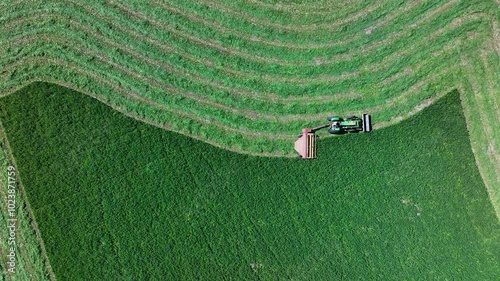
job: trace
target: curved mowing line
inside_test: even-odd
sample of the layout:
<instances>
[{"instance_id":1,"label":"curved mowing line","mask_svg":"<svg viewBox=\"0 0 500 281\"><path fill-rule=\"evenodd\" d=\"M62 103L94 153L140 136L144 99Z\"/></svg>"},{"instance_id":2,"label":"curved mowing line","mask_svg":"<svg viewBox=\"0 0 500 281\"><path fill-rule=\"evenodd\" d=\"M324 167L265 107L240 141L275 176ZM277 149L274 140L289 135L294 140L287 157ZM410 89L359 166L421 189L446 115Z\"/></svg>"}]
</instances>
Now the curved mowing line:
<instances>
[{"instance_id":1,"label":"curved mowing line","mask_svg":"<svg viewBox=\"0 0 500 281\"><path fill-rule=\"evenodd\" d=\"M367 36L364 31L359 32L355 35L344 41L335 41L323 43L300 43L288 42L277 40L271 40L241 32L233 28L223 26L216 21L206 18L199 14L186 12L179 8L168 3L155 0L152 3L157 6L172 13L177 14L191 21L200 23L210 27L215 31L218 31L222 34L230 34L251 42L255 42L270 46L301 50L319 49L336 47L341 46L345 46L349 42L354 42L364 36ZM392 22L397 17L416 7L418 2L411 1L408 5L403 7L401 10L393 11L394 13L388 15L379 21L372 25L372 29L378 28Z\"/></svg>"},{"instance_id":2,"label":"curved mowing line","mask_svg":"<svg viewBox=\"0 0 500 281\"><path fill-rule=\"evenodd\" d=\"M497 177L497 181L500 181L500 165L498 153L496 150L497 144L494 136L493 129L494 125L490 125L490 121L496 123L495 120L491 120L485 115L485 111L483 107L485 102L483 97L484 93L479 90L479 82L476 78L476 73L472 68L470 60L463 55L461 58L462 60L462 66L466 73L467 80L470 84L472 88L472 94L478 109L480 122L481 122L485 138L486 138L488 143L488 147L491 147L492 153L490 154L486 152L485 153L490 160L493 167L495 167Z\"/></svg>"},{"instance_id":3,"label":"curved mowing line","mask_svg":"<svg viewBox=\"0 0 500 281\"><path fill-rule=\"evenodd\" d=\"M217 66L217 63L207 58L199 59L192 55L175 46L173 46L167 43L162 43L150 38L146 40L146 36L142 35L143 38L150 43L155 45L159 48L168 52L173 52L195 63L201 63L208 67L223 71L232 75L246 79L250 77L257 77L268 82L274 82L303 84L311 81L318 82L334 82L339 81L344 78L343 76L353 77L359 74L355 72L349 73L347 71L345 75L327 77L329 76L305 78L285 77L273 76L265 74L265 75L252 71L244 71ZM51 17L53 17L73 24L83 26L71 19L67 19L63 14L57 14L60 12L40 13L35 11L36 15L33 15L32 18L37 18L41 19ZM8 24L9 25L15 26L26 21L24 17ZM96 34L94 31L91 31L92 36Z\"/></svg>"},{"instance_id":4,"label":"curved mowing line","mask_svg":"<svg viewBox=\"0 0 500 281\"><path fill-rule=\"evenodd\" d=\"M497 122L500 122L500 95L495 95L494 93L496 92L492 83L497 83L497 86L500 82L500 74L494 71L491 67L490 63L487 58L487 55L485 50L481 50L479 57L480 57L481 62L484 66L485 70L485 78L488 83L485 83L491 98L494 104L494 108L497 109L495 113L496 113L496 118ZM496 78L496 79L493 77L495 73L497 77ZM488 50L493 50L493 48L488 48Z\"/></svg>"},{"instance_id":5,"label":"curved mowing line","mask_svg":"<svg viewBox=\"0 0 500 281\"><path fill-rule=\"evenodd\" d=\"M134 77L138 80L143 82L149 85L153 85L164 92L168 92L185 97L199 103L210 107L219 109L231 114L238 114L246 118L253 120L260 120L262 119L282 123L294 121L311 121L318 120L327 115L328 115L328 112L313 114L290 114L280 115L268 114L245 109L235 109L226 105L201 97L191 92L182 91L182 90L176 87L168 85L158 80L143 75L114 62L109 58L104 55L85 48L76 46L64 38L54 35L50 36L45 36L43 41L48 41L51 43L55 43L73 48L83 54L97 58L100 61L105 64L110 65L128 75ZM386 104L390 106L402 100L417 88L421 87L426 81L424 80L410 87L409 91L397 97L387 100ZM384 106L380 105L375 107L366 109L373 113L379 112Z\"/></svg>"},{"instance_id":6,"label":"curved mowing line","mask_svg":"<svg viewBox=\"0 0 500 281\"><path fill-rule=\"evenodd\" d=\"M315 82L337 82L343 79L351 79L359 76L359 72L346 72L338 76L321 75L316 77L300 78L288 78L266 75L261 75L250 72L245 73L238 70L231 70L224 68L225 71L236 76L243 76L247 75L256 76L260 76L259 78L268 82L293 83L301 84ZM480 14L474 14L465 16L456 19L444 27L428 35L433 39L439 36L450 28L456 28L462 25L464 19L473 19L480 18ZM405 32L397 32L388 38L373 44L359 51L360 54L364 54L371 50L382 46L385 44L389 44L397 38L403 35ZM383 64L373 64L365 69L375 71L383 67L385 63ZM338 61L349 61L352 55L348 54L347 55L339 55L339 58L343 56L342 60ZM421 43L429 43L429 38L427 37L422 39L417 45L421 45ZM414 23L410 29L416 29L421 22L419 23ZM415 49L415 44L410 47L410 49ZM423 21L428 19L430 17L424 17ZM392 54L397 56L397 53ZM209 66L215 65L213 64Z\"/></svg>"},{"instance_id":7,"label":"curved mowing line","mask_svg":"<svg viewBox=\"0 0 500 281\"><path fill-rule=\"evenodd\" d=\"M437 8L434 12L429 12L425 17L414 23L403 31L396 32L391 35L382 41L374 42L360 50L352 50L352 53L335 55L329 59L321 60L316 60L305 62L296 61L292 62L280 59L263 57L256 54L252 54L233 48L228 48L220 44L220 42L209 39L202 39L177 29L171 25L160 22L149 17L143 13L132 10L130 7L112 1L111 4L119 9L126 14L132 17L140 20L147 21L152 25L161 30L167 31L177 36L182 37L192 42L197 46L204 46L218 51L224 54L227 54L251 61L269 64L275 64L280 66L297 67L315 66L331 64L338 62L351 60L354 55L361 55L366 53L385 44L389 44L397 38L409 33L423 23L428 20L436 13L441 12L441 9L446 9L449 5L453 4L457 1L455 0ZM357 74L349 73L344 73L349 77L355 77ZM318 80L319 77L312 77L311 79ZM322 80L326 80L323 76ZM326 81L332 81L327 79Z\"/></svg>"},{"instance_id":8,"label":"curved mowing line","mask_svg":"<svg viewBox=\"0 0 500 281\"><path fill-rule=\"evenodd\" d=\"M42 76L18 84L4 93L1 97L6 96L15 92L31 83L38 81L44 81L61 85L88 95L100 101L126 115L130 117L154 126L174 131L193 138L210 144L220 148L239 153L249 154L258 156L277 157L294 157L296 154L285 154L277 152L271 153L266 152L260 153L249 152L233 147L229 147L222 145L210 140L207 140L197 135L173 129L170 125L156 122L128 111L121 107L115 105L103 98L85 90L85 89L77 87L70 83L46 76ZM174 111L161 105L156 104L146 100L132 92L106 81L101 81L120 93L124 96L128 96L135 100L138 100L142 103L148 104L159 107L161 110ZM374 128L382 128L397 123L403 119L402 117L392 119L388 122L382 122L375 125ZM427 100L420 105L416 107L417 111L412 111L404 116L410 116L431 103ZM51 63L57 66L68 64L65 61L51 60ZM47 58L40 58L36 60L31 60L32 62L47 63ZM434 97L439 97L450 91L450 88L438 94ZM286 134L284 139L290 139L291 146L294 137ZM30 61L26 60L18 63L24 66ZM241 134L247 133L240 130L234 130ZM258 133L255 137L263 137L263 134ZM74 69L75 72L82 72L78 69ZM100 80L98 76L94 78L96 80ZM205 120L198 120L203 123ZM188 117L193 118L193 116L189 116Z\"/></svg>"},{"instance_id":9,"label":"curved mowing line","mask_svg":"<svg viewBox=\"0 0 500 281\"><path fill-rule=\"evenodd\" d=\"M329 43L323 47L319 46L322 44L311 44L313 45L307 44L302 47L298 47L294 44L294 45L287 45L287 47L294 48L304 48L304 49L330 47L337 46L348 45L348 42L354 42L360 37L364 35L364 32L359 34L354 38L352 38L347 41L340 41L342 42L337 41ZM392 15L385 18L381 21L373 25L374 28L377 28L386 24L393 20L397 15ZM86 5L78 3L72 1L68 1L75 5L87 10L91 9L90 7L86 7ZM385 40L381 40L383 41L375 42L374 48L382 46ZM409 9L413 8L413 5L408 5L405 10L409 10ZM204 21L205 24L212 24L212 21ZM181 10L175 7L176 10L185 14L187 14ZM159 5L170 5L163 3L159 3ZM314 64L321 63L316 61L315 60ZM197 16L190 16L194 19ZM274 42L279 45L279 41ZM283 43L286 44L293 44L293 43ZM416 2L411 2L414 3Z\"/></svg>"},{"instance_id":10,"label":"curved mowing line","mask_svg":"<svg viewBox=\"0 0 500 281\"><path fill-rule=\"evenodd\" d=\"M450 28L454 28L460 26L465 23L464 19L475 19L481 17L477 14L473 14L475 15L470 15L463 18L458 18L456 19L446 27L439 30L430 35L428 39L432 38L432 39L437 37L443 33ZM375 71L379 70L379 66L381 67L386 66L388 60L394 57L399 57L399 53L394 53L394 54L385 58L382 62L378 64L374 64L364 69L371 71ZM303 79L299 78L295 79L286 79L286 82L296 82L305 83L310 82L315 80L314 78L308 79ZM269 75L265 75L260 77L266 80L274 81L279 80L275 77L270 77ZM410 49L415 49L416 45L417 46L421 44L411 45ZM237 75L239 74L245 78L247 77L240 73L233 73ZM419 43L424 43L428 44L429 40ZM340 79L338 77L335 80L339 81ZM356 73L351 73L354 77ZM224 69L227 71L232 71L228 69ZM258 75L257 73L253 75Z\"/></svg>"},{"instance_id":11,"label":"curved mowing line","mask_svg":"<svg viewBox=\"0 0 500 281\"><path fill-rule=\"evenodd\" d=\"M270 118L268 115L267 118ZM101 56L101 58L102 58L102 57ZM254 116L254 118L255 118L255 117ZM293 118L293 117L292 116L292 118Z\"/></svg>"},{"instance_id":12,"label":"curved mowing line","mask_svg":"<svg viewBox=\"0 0 500 281\"><path fill-rule=\"evenodd\" d=\"M307 78L290 78L278 77L267 75L260 75L256 73L249 72L248 76L249 75L253 75L260 76L259 78L267 82L276 82L276 81L284 83L297 83L301 84L315 82L336 82L349 78L357 77L360 74L357 72L347 72L343 75L348 77L338 76L330 77L326 76ZM480 18L479 14L472 14L474 15L469 15L462 18L457 18L451 23L441 29L434 32L427 37L435 38L443 33L449 29L447 28L455 28L460 26L464 23L464 19L471 19ZM204 59L203 62L206 66L210 67L214 67L220 69L228 73L238 76L248 77L247 74L241 71L225 68L215 67L216 66L215 62ZM381 63L373 64L366 69L372 71L377 71L379 67L385 66L386 61ZM187 54L181 50L177 50L173 50L183 56ZM428 40L422 40L418 45L421 43L429 43L429 38L424 38ZM385 60L390 57L391 59L394 55L398 55L398 52L396 52L386 58ZM414 49L416 45L412 45L409 49ZM190 58L190 60L200 61L199 60ZM170 51L172 51L169 47ZM321 78L321 80L317 79ZM62 19L66 20L65 18Z\"/></svg>"},{"instance_id":13,"label":"curved mowing line","mask_svg":"<svg viewBox=\"0 0 500 281\"><path fill-rule=\"evenodd\" d=\"M293 24L285 25L275 23L260 19L255 18L248 14L234 9L218 2L203 0L199 0L199 2L215 10L221 11L228 14L232 14L231 17L240 19L242 18L255 25L275 28L278 30L285 30L299 32L313 32L319 29L332 29L337 28L348 23L353 22L367 15L382 6L383 1L377 1L377 3L346 18L340 19L329 23L298 25ZM218 26L228 30L234 34L238 34L236 30L224 27L205 19L197 13L192 16L187 12L182 11L182 9L166 2L162 2L157 0L153 0L152 4L162 7L174 13L182 15L189 18L191 20L204 23L208 23L213 27ZM255 42L259 42L273 46L287 47L300 49L317 48L323 48L321 46L331 46L332 43L315 44L307 45L290 42L270 41L263 38L258 37L249 39L255 39ZM410 2L410 6L415 6L417 2ZM243 37L247 37L247 35L242 34Z\"/></svg>"},{"instance_id":14,"label":"curved mowing line","mask_svg":"<svg viewBox=\"0 0 500 281\"><path fill-rule=\"evenodd\" d=\"M4 267L7 263L8 259L7 261L8 255L7 257L6 251L8 248L6 238L8 237L7 230L7 216L8 212L7 207L7 200L8 202L6 195L4 191L6 189L2 189L1 191L0 189L0 194L1 198L0 199L2 202L0 210L2 213L0 219L2 222L2 232L0 233L2 237L2 244L5 243L5 245L0 245L0 256L1 254L0 260L2 263L2 267L0 267L2 269L0 272L1 276L6 279L0 279L3 280L12 280L12 274L8 274L4 268ZM2 132L0 132L0 137L2 134ZM4 226L3 222L5 222Z\"/></svg>"},{"instance_id":15,"label":"curved mowing line","mask_svg":"<svg viewBox=\"0 0 500 281\"><path fill-rule=\"evenodd\" d=\"M310 3L305 4L303 3L281 3L271 4L256 0L247 0L245 1L266 9L270 9L283 12L292 12L295 14L302 14L309 15L307 14L316 15L322 15L330 13L334 10L339 9L336 7L331 7L323 5L313 5ZM354 14L348 17L356 17ZM366 8L363 10L367 10L371 8ZM325 0L325 4L330 2L326 1ZM374 4L381 4L377 2Z\"/></svg>"},{"instance_id":16,"label":"curved mowing line","mask_svg":"<svg viewBox=\"0 0 500 281\"><path fill-rule=\"evenodd\" d=\"M288 115L278 119L284 122L294 120L314 120L307 117L311 118L310 115ZM249 117L255 119L260 119L262 118L271 120L275 120L274 116L272 115L260 114L252 111L243 112ZM219 107L219 104L213 103L208 102L211 106L221 108L227 111L236 112L231 108L223 107ZM106 58L101 55L94 53L86 53L92 56L95 55L99 58L104 62L109 63ZM193 99L192 93L183 94L185 93L179 93L183 95L188 98ZM123 70L121 66L114 64L115 67ZM197 99L198 102L203 102L207 103L206 100L201 100ZM317 116L321 116L318 114L313 117L315 121ZM69 41L64 41L63 43L67 43ZM148 80L149 84L152 82ZM171 91L173 89L166 89ZM399 100L401 97L395 99ZM164 89L163 86L160 87ZM196 101L196 96L194 98ZM144 79L141 81L145 81ZM126 72L129 74L131 73ZM106 61L103 60L106 59Z\"/></svg>"},{"instance_id":17,"label":"curved mowing line","mask_svg":"<svg viewBox=\"0 0 500 281\"><path fill-rule=\"evenodd\" d=\"M310 102L314 101L331 102L335 100L341 100L358 98L362 95L354 93L336 93L326 96L298 96L282 97L270 92L262 93L251 91L238 87L229 87L218 81L209 79L190 71L185 70L161 61L153 59L131 49L126 48L123 44L120 44L104 36L98 34L87 27L81 24L58 15L42 15L38 14L27 18L25 17L19 21L12 22L12 25L19 25L25 22L33 21L51 17L68 21L73 25L92 36L98 38L100 43L103 42L128 54L138 59L143 60L160 69L165 70L178 76L182 76L187 79L199 81L214 88L227 91L234 96L253 98L253 99L268 102L287 105L293 102ZM37 40L20 40L19 44L28 44L33 43ZM9 44L7 41L1 44Z\"/></svg>"},{"instance_id":18,"label":"curved mowing line","mask_svg":"<svg viewBox=\"0 0 500 281\"><path fill-rule=\"evenodd\" d=\"M385 121L376 123L373 127L374 129L378 129L382 128L398 123L403 120L412 116L429 106L433 104L433 103L452 91L456 88L456 86L452 86L436 94L432 97L425 100L419 104L415 106L412 110L403 115L398 116L394 117L389 121Z\"/></svg>"},{"instance_id":19,"label":"curved mowing line","mask_svg":"<svg viewBox=\"0 0 500 281\"><path fill-rule=\"evenodd\" d=\"M213 101L192 92L183 91L177 87L166 84L154 78L148 77L114 62L108 57L102 54L80 46L80 47L63 37L51 34L47 34L43 39L44 43L56 43L62 46L70 47L82 54L96 58L104 64L113 66L116 69L128 75L137 78L135 79L149 85L153 85L162 91L172 93L210 107L219 109L231 114L237 114L252 120L259 120L263 119L277 122L300 121L315 120L316 118L312 119L309 115L280 115L268 114L264 112L259 112L245 108L238 109L228 106L222 103ZM37 41L38 38L34 36L28 36L18 41L16 37L13 41L3 42L6 45L16 45L19 43L28 44L32 44Z\"/></svg>"},{"instance_id":20,"label":"curved mowing line","mask_svg":"<svg viewBox=\"0 0 500 281\"><path fill-rule=\"evenodd\" d=\"M500 27L498 26L498 22L493 18L494 19L490 19L490 21L492 24L492 33L494 48L497 54L500 55ZM499 2L499 6L500 8L500 4Z\"/></svg>"},{"instance_id":21,"label":"curved mowing line","mask_svg":"<svg viewBox=\"0 0 500 281\"><path fill-rule=\"evenodd\" d=\"M138 95L128 90L124 95L129 96L142 103L171 112L202 123L211 124L226 131L235 132L242 135L247 135L267 138L268 139L290 139L290 134L268 133L256 133L253 131L238 129L223 124L214 120L210 121L200 118L198 118L181 110L169 108L162 104L155 102L150 99ZM118 92L123 93L123 90L115 84L111 82L103 80L100 76L83 70L79 67L59 59L54 59L49 62L55 65L65 65L67 68L79 73L82 73L102 83L106 84ZM373 113L379 112L384 108L389 108L398 101L402 99L398 97L393 103L388 102L384 105L379 105L370 109L365 109ZM423 81L411 87L409 91L408 91L401 95L404 97L408 96L426 81ZM23 59L13 64L15 65L8 68L14 68L18 65L22 65L24 63L29 62L30 58L26 59ZM32 61L38 60L40 62L44 62L47 58L39 58L37 59L32 59ZM317 120L326 115L324 114L320 114L312 120Z\"/></svg>"},{"instance_id":22,"label":"curved mowing line","mask_svg":"<svg viewBox=\"0 0 500 281\"><path fill-rule=\"evenodd\" d=\"M488 166L486 161L481 161L482 156L480 152L481 150L480 146L475 142L481 141L481 137L477 135L480 132L476 132L476 134L470 134L470 144L475 158L476 166L477 166L482 179L485 185L488 195L493 206L498 220L500 221L500 208L496 199L495 200L495 195L498 190L500 181L498 178L498 167L493 166L494 169L497 170L497 177L496 182L494 177L490 178L488 173L486 171ZM462 82L457 85L461 92L462 105L464 110L464 114L466 119L466 125L469 132L475 132L474 126L476 122L473 122L474 117L472 116L471 109L474 105L472 103L471 99L468 95L464 85L461 83L468 82L466 75L464 75ZM462 63L463 65L465 60L463 60ZM488 158L487 153L486 156Z\"/></svg>"},{"instance_id":23,"label":"curved mowing line","mask_svg":"<svg viewBox=\"0 0 500 281\"><path fill-rule=\"evenodd\" d=\"M207 120L200 117L197 117L181 110L168 107L165 105L139 95L133 91L125 89L110 81L104 79L99 75L85 70L76 65L62 59L42 57L25 57L3 68L5 72L24 66L24 67L42 64L57 67L64 66L64 68L91 78L99 83L105 84L123 96L131 98L139 103L147 105L160 110L170 112L176 115L191 119L197 122L215 126L216 127L223 131L245 135L252 137L260 137L272 140L287 140L294 137L288 134L270 133L250 131L245 129L235 128L225 125L216 120ZM11 90L6 92L11 93Z\"/></svg>"},{"instance_id":24,"label":"curved mowing line","mask_svg":"<svg viewBox=\"0 0 500 281\"><path fill-rule=\"evenodd\" d=\"M75 86L71 83L46 76L40 76L40 77L25 81L6 91L0 97L4 97L14 93L34 82L46 82L56 84L81 93L96 99L117 111L131 118L159 128L175 132L183 135L209 144L219 148L231 151L236 153L267 157L296 157L296 154L286 154L275 152L260 152L260 153L244 151L235 147L230 147L221 145L218 143L184 131L176 130L170 125L162 123L158 123L154 121L138 115L129 111L128 111L121 107L113 104L102 98L82 88ZM287 139L294 139L293 135L288 137ZM258 135L254 137L261 137Z\"/></svg>"},{"instance_id":25,"label":"curved mowing line","mask_svg":"<svg viewBox=\"0 0 500 281\"><path fill-rule=\"evenodd\" d=\"M384 2L379 0L377 2L370 6L356 13L345 18L331 23L309 24L303 24L299 25L291 24L283 24L277 23L262 19L256 18L247 13L237 10L221 3L216 1L206 0L197 0L204 4L213 9L220 10L233 15L233 17L238 18L242 18L255 25L266 27L270 27L282 31L307 32L315 31L319 29L330 29L338 27L357 20L379 8Z\"/></svg>"},{"instance_id":26,"label":"curved mowing line","mask_svg":"<svg viewBox=\"0 0 500 281\"><path fill-rule=\"evenodd\" d=\"M41 256L48 274L50 280L55 281L56 278L51 266L40 231L31 207L27 197L21 177L18 169L17 168L18 167L16 160L13 155L8 138L6 134L1 133L0 137L2 137L5 145L5 149L6 157L10 159L12 163L16 168L17 173L16 174L19 192L23 200L25 206L25 210L29 220L31 223L41 254ZM0 132L5 132L4 127L0 119Z\"/></svg>"},{"instance_id":27,"label":"curved mowing line","mask_svg":"<svg viewBox=\"0 0 500 281\"><path fill-rule=\"evenodd\" d=\"M247 0L245 1L252 4L255 6L269 10L273 10L277 12L288 13L293 13L289 16L293 16L298 15L301 17L312 16L324 16L325 14L329 14L334 10L339 9L336 7L331 7L324 5L318 5L307 3L308 4L290 3L283 3L271 4L256 0ZM356 17L360 10L355 10L345 14L346 18L352 18ZM371 5L376 5L380 2L377 2ZM362 2L367 2L365 1L359 1ZM364 10L366 11L366 7Z\"/></svg>"},{"instance_id":28,"label":"curved mowing line","mask_svg":"<svg viewBox=\"0 0 500 281\"><path fill-rule=\"evenodd\" d=\"M156 103L152 103L149 101L143 98L142 101L144 101L151 105L157 105ZM176 112L177 114L181 114L187 117L189 117L195 119L196 119L189 115L184 114L180 112ZM283 135L283 139L289 139L290 135ZM65 63L61 61L60 61L56 63L53 62L53 64L58 64L62 65ZM272 134L273 139L277 139L277 135L276 134ZM269 136L265 136L261 134L260 134L257 136L269 138ZM240 134L242 133L241 130L236 130L236 132L240 133ZM94 76L93 78L97 80L100 80ZM119 89L115 89L116 91L120 91ZM88 74L89 76L93 76L94 75ZM206 120L202 120L202 122L204 121ZM78 71L80 70L75 70Z\"/></svg>"},{"instance_id":29,"label":"curved mowing line","mask_svg":"<svg viewBox=\"0 0 500 281\"><path fill-rule=\"evenodd\" d=\"M184 91L176 87L164 83L156 79L146 76L112 61L110 58L102 54L83 47L79 47L74 44L65 38L55 35L51 35L49 36L44 36L43 40L50 40L49 43L54 43L68 47L73 48L82 54L94 57L103 63L103 64L110 65L114 68L126 74L135 78L136 80L144 82L146 84L153 85L165 92L184 97L204 105L222 110L229 113L242 115L252 120L263 119L272 120L276 119L274 115L257 112L245 109L236 109L200 96L191 92Z\"/></svg>"}]
</instances>

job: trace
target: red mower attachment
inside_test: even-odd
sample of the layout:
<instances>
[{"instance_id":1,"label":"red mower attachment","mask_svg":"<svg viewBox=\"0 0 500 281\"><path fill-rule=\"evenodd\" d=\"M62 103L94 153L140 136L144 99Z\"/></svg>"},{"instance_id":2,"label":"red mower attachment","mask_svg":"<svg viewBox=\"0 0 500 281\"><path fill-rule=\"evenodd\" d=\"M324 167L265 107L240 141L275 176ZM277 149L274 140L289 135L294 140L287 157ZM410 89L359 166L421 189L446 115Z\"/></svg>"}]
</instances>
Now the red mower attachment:
<instances>
[{"instance_id":1,"label":"red mower attachment","mask_svg":"<svg viewBox=\"0 0 500 281\"><path fill-rule=\"evenodd\" d=\"M316 135L312 129L308 128L303 128L302 133L296 141L294 147L296 152L298 152L300 157L306 159L311 159L316 158Z\"/></svg>"},{"instance_id":2,"label":"red mower attachment","mask_svg":"<svg viewBox=\"0 0 500 281\"><path fill-rule=\"evenodd\" d=\"M325 125L321 125L317 127L313 128L306 128L302 129L302 134L298 136L298 138L295 143L294 147L296 152L298 152L300 157L304 159L312 159L316 158L316 140L317 136L315 133L316 131L330 126L329 123Z\"/></svg>"}]
</instances>

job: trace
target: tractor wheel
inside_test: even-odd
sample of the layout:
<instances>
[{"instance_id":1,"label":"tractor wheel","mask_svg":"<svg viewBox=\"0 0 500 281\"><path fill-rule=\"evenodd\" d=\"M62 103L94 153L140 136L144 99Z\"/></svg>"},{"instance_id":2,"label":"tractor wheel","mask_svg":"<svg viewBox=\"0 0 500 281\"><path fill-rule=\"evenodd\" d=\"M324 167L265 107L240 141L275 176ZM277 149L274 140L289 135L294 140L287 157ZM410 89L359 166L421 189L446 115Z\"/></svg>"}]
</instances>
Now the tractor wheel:
<instances>
[{"instance_id":1,"label":"tractor wheel","mask_svg":"<svg viewBox=\"0 0 500 281\"><path fill-rule=\"evenodd\" d=\"M349 116L348 115L347 120L353 120L358 118L355 116Z\"/></svg>"},{"instance_id":2,"label":"tractor wheel","mask_svg":"<svg viewBox=\"0 0 500 281\"><path fill-rule=\"evenodd\" d=\"M342 131L340 130L332 130L330 129L327 131L331 134L342 134Z\"/></svg>"},{"instance_id":3,"label":"tractor wheel","mask_svg":"<svg viewBox=\"0 0 500 281\"><path fill-rule=\"evenodd\" d=\"M333 117L332 116L328 116L327 119L327 121L331 121Z\"/></svg>"}]
</instances>

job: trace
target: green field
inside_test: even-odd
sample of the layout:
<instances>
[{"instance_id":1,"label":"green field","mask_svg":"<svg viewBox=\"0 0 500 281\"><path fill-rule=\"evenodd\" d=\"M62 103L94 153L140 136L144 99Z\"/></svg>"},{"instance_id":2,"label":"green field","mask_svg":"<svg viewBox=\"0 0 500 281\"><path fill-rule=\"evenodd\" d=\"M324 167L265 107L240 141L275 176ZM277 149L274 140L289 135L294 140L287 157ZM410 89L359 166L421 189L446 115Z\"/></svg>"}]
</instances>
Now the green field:
<instances>
[{"instance_id":1,"label":"green field","mask_svg":"<svg viewBox=\"0 0 500 281\"><path fill-rule=\"evenodd\" d=\"M213 0L123 1L8 1L0 4L0 96L8 95L36 81L52 82L90 95L136 119L195 138L227 150L262 156L295 156L290 144L302 127L314 126L330 114L348 115L368 112L374 115L375 128L382 128L409 117L452 90L459 90L470 135L471 144L480 172L498 216L500 216L500 129L494 125L500 121L500 55L500 17L498 1L490 0L457 1L350 1L348 6L341 1L328 0L287 2L254 0L246 1Z\"/></svg>"},{"instance_id":2,"label":"green field","mask_svg":"<svg viewBox=\"0 0 500 281\"><path fill-rule=\"evenodd\" d=\"M324 138L319 142L317 161L303 161L298 159L257 157L226 151L187 137L138 122L87 96L55 85L36 83L0 100L1 117L54 272L58 280L366 280L493 280L500 275L500 228L474 159L458 92L453 91L419 113L397 125L363 134Z\"/></svg>"},{"instance_id":3,"label":"green field","mask_svg":"<svg viewBox=\"0 0 500 281\"><path fill-rule=\"evenodd\" d=\"M407 280L411 279L494 280L500 269L493 261L499 260L500 178L500 8L499 0L371 1L306 0L230 0L24 1L0 1L0 104L3 110L0 126L0 186L7 186L6 165L15 165L21 172L16 192L18 274L5 275L7 244L7 189L0 190L0 281L105 279L216 279L292 279L296 280L349 279ZM328 115L356 115L371 113L375 130L372 134L330 138L322 131L317 161L305 162L294 160L293 141L302 128L324 124ZM492 204L497 221L490 217Z\"/></svg>"}]
</instances>

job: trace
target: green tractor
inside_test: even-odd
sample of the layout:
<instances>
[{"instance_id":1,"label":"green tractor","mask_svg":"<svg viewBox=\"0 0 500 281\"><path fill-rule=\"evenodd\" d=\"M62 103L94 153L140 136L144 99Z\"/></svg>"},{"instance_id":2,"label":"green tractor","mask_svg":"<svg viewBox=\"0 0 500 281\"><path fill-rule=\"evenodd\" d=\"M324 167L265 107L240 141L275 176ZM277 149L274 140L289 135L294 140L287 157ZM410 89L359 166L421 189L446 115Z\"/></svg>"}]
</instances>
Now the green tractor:
<instances>
[{"instance_id":1,"label":"green tractor","mask_svg":"<svg viewBox=\"0 0 500 281\"><path fill-rule=\"evenodd\" d=\"M364 113L362 118L354 116L348 116L345 120L338 116L329 116L327 119L330 123L328 130L329 134L339 134L361 132L371 132L371 120L370 115Z\"/></svg>"},{"instance_id":2,"label":"green tractor","mask_svg":"<svg viewBox=\"0 0 500 281\"><path fill-rule=\"evenodd\" d=\"M363 114L361 118L354 116L348 116L345 120L337 116L331 116L327 118L329 124L320 125L314 128L303 128L294 145L294 149L298 152L298 156L304 159L312 159L316 158L316 137L317 139L316 131L324 128L328 128L328 132L332 134L340 134L356 132L369 132L372 130L371 125L371 118L369 114Z\"/></svg>"}]
</instances>

